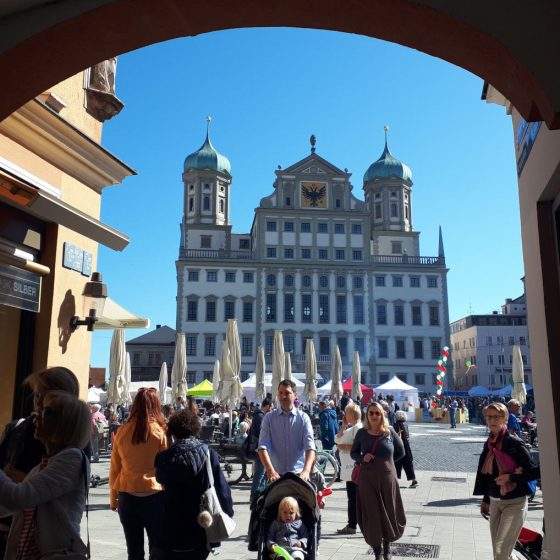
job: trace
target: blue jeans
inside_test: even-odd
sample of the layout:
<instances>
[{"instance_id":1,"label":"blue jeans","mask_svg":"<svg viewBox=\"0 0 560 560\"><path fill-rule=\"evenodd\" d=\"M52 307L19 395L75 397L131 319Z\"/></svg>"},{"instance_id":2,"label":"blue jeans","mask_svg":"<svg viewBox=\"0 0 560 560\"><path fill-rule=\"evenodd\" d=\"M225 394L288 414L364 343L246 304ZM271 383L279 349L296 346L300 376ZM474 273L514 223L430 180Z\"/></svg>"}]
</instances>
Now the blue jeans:
<instances>
[{"instance_id":1,"label":"blue jeans","mask_svg":"<svg viewBox=\"0 0 560 560\"><path fill-rule=\"evenodd\" d=\"M453 428L457 427L456 426L456 409L454 410L449 409L450 422L450 426Z\"/></svg>"},{"instance_id":2,"label":"blue jeans","mask_svg":"<svg viewBox=\"0 0 560 560\"><path fill-rule=\"evenodd\" d=\"M250 502L253 503L253 499L256 497L258 490L262 483L265 474L265 470L263 465L260 459L257 454L254 463L254 472L253 477L250 494Z\"/></svg>"},{"instance_id":3,"label":"blue jeans","mask_svg":"<svg viewBox=\"0 0 560 560\"><path fill-rule=\"evenodd\" d=\"M128 554L128 560L144 560L144 528L147 532L150 552L149 557L154 560L161 557L162 521L164 510L164 495L161 491L143 498L119 491L118 512L124 532Z\"/></svg>"}]
</instances>

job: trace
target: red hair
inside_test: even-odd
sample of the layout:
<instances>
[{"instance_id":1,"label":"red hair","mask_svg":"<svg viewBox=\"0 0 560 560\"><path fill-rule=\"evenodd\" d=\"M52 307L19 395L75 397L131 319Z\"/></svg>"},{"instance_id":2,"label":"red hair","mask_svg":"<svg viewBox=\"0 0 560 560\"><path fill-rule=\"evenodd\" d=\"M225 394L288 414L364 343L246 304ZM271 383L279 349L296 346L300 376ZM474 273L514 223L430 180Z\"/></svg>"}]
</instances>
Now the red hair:
<instances>
[{"instance_id":1,"label":"red hair","mask_svg":"<svg viewBox=\"0 0 560 560\"><path fill-rule=\"evenodd\" d=\"M135 426L132 438L132 444L147 443L150 433L150 423L154 422L163 428L165 425L165 421L161 409L160 401L154 388L142 388L138 391L131 408L129 421L135 420Z\"/></svg>"}]
</instances>

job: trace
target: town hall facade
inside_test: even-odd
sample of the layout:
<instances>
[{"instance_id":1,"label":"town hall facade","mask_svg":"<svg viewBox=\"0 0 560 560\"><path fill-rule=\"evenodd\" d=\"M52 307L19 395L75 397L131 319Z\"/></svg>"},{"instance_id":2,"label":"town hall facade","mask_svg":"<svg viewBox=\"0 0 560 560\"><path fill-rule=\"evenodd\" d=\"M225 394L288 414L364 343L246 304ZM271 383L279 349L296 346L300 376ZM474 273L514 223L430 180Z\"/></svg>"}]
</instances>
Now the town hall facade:
<instances>
[{"instance_id":1,"label":"town hall facade","mask_svg":"<svg viewBox=\"0 0 560 560\"><path fill-rule=\"evenodd\" d=\"M189 383L212 377L214 362L219 356L229 317L237 319L242 351L242 379L255 370L257 347L264 346L269 372L274 331L283 330L285 351L291 353L292 371L303 371L306 338L313 338L320 376L329 380L331 357L336 344L342 355L344 377L350 374L354 350L360 354L363 383L372 384L382 383L394 375L422 390L433 391L436 363L442 347L449 342L449 325L446 268L441 230L437 256L420 256L420 234L412 228L412 170L391 155L386 141L382 156L369 167L363 178L363 200L354 196L349 172L318 156L313 135L310 154L291 166L275 171L274 191L259 201L250 233L234 233L231 220L232 175L230 161L213 147L208 133L203 146L184 160L184 206L179 255L176 265L178 283L177 302L177 332L185 332Z\"/></svg>"}]
</instances>

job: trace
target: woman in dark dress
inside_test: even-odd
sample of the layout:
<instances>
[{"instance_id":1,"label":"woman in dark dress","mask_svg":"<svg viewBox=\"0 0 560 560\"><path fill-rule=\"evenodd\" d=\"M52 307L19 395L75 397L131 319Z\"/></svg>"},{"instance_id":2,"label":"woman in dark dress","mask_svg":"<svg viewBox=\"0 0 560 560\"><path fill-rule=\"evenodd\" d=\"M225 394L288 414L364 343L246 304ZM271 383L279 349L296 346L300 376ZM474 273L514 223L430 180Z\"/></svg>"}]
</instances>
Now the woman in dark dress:
<instances>
[{"instance_id":1,"label":"woman in dark dress","mask_svg":"<svg viewBox=\"0 0 560 560\"><path fill-rule=\"evenodd\" d=\"M381 405L374 401L368 406L363 428L357 433L352 446L351 455L352 459L363 466L358 482L358 506L357 510L358 523L366 541L373 549L376 560L380 560L382 551L384 560L391 560L390 543L396 541L402 536L406 523L405 515L397 479L394 461L397 461L404 456L404 447L402 441L388 422Z\"/></svg>"},{"instance_id":2,"label":"woman in dark dress","mask_svg":"<svg viewBox=\"0 0 560 560\"><path fill-rule=\"evenodd\" d=\"M395 413L395 422L394 429L401 439L403 443L405 451L405 456L399 460L395 462L397 477L400 479L403 468L407 477L407 480L411 482L410 488L415 488L418 484L415 475L413 463L413 457L409 439L410 437L407 422L407 416L405 411L400 410Z\"/></svg>"},{"instance_id":3,"label":"woman in dark dress","mask_svg":"<svg viewBox=\"0 0 560 560\"><path fill-rule=\"evenodd\" d=\"M191 401L185 410L177 412L170 417L168 425L168 435L174 442L172 446L156 456L155 463L157 480L164 486L165 513L163 523L163 540L165 544L164 560L205 560L210 552L212 543L207 543L205 530L196 521L200 511L201 495L207 490L209 484L206 463L207 455L209 451L215 488L221 507L229 516L233 516L233 504L230 490L219 465L219 457L215 451L210 449L196 438L202 429L196 405Z\"/></svg>"}]
</instances>

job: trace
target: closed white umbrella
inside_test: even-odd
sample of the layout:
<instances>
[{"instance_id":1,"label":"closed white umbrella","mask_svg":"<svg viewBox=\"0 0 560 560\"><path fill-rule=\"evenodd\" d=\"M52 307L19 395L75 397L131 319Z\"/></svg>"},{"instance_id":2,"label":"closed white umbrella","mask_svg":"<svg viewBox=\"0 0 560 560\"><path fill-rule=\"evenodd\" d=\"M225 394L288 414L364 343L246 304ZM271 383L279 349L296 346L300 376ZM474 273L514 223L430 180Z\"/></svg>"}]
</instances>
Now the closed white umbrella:
<instances>
[{"instance_id":1,"label":"closed white umbrella","mask_svg":"<svg viewBox=\"0 0 560 560\"><path fill-rule=\"evenodd\" d=\"M353 355L352 370L352 391L351 396L354 401L360 403L363 396L361 388L361 369L359 353L360 352L354 351Z\"/></svg>"},{"instance_id":2,"label":"closed white umbrella","mask_svg":"<svg viewBox=\"0 0 560 560\"><path fill-rule=\"evenodd\" d=\"M235 375L239 376L241 367L241 349L237 323L236 319L228 319L228 322L226 334L226 339L230 353L230 361L232 369Z\"/></svg>"},{"instance_id":3,"label":"closed white umbrella","mask_svg":"<svg viewBox=\"0 0 560 560\"><path fill-rule=\"evenodd\" d=\"M317 385L316 381L317 375L317 363L313 340L311 339L307 339L305 353L305 369L306 379L304 393L309 402L315 402L317 399Z\"/></svg>"},{"instance_id":4,"label":"closed white umbrella","mask_svg":"<svg viewBox=\"0 0 560 560\"><path fill-rule=\"evenodd\" d=\"M212 402L215 404L219 403L220 397L220 360L216 360L214 366L212 382L213 388Z\"/></svg>"},{"instance_id":5,"label":"closed white umbrella","mask_svg":"<svg viewBox=\"0 0 560 560\"><path fill-rule=\"evenodd\" d=\"M172 388L172 398L174 403L177 397L185 398L187 390L186 374L187 370L185 335L184 333L177 333L175 346L174 361L171 374Z\"/></svg>"},{"instance_id":6,"label":"closed white umbrella","mask_svg":"<svg viewBox=\"0 0 560 560\"><path fill-rule=\"evenodd\" d=\"M160 369L159 382L159 395L160 401L162 405L170 404L166 402L167 398L166 392L168 384L168 374L167 363L163 362Z\"/></svg>"},{"instance_id":7,"label":"closed white umbrella","mask_svg":"<svg viewBox=\"0 0 560 560\"><path fill-rule=\"evenodd\" d=\"M111 342L110 350L109 373L109 378L107 390L107 402L115 405L120 402L125 382L126 358L126 352L124 336L124 330L120 328L114 330Z\"/></svg>"},{"instance_id":8,"label":"closed white umbrella","mask_svg":"<svg viewBox=\"0 0 560 560\"><path fill-rule=\"evenodd\" d=\"M234 405L238 403L242 395L243 391L239 377L234 371L231 364L231 357L229 347L226 339L223 343L220 364L220 375L221 379L220 384L220 401L227 405L230 409L229 418L229 438L231 441L232 435L232 417L231 410Z\"/></svg>"},{"instance_id":9,"label":"closed white umbrella","mask_svg":"<svg viewBox=\"0 0 560 560\"><path fill-rule=\"evenodd\" d=\"M292 374L291 357L290 352L285 352L285 368L284 379L292 380Z\"/></svg>"},{"instance_id":10,"label":"closed white umbrella","mask_svg":"<svg viewBox=\"0 0 560 560\"><path fill-rule=\"evenodd\" d=\"M282 331L277 330L274 334L273 352L272 359L272 392L275 396L280 382L280 381L284 379L285 373L285 356Z\"/></svg>"},{"instance_id":11,"label":"closed white umbrella","mask_svg":"<svg viewBox=\"0 0 560 560\"><path fill-rule=\"evenodd\" d=\"M264 379L266 368L265 355L263 346L259 346L257 353L255 389L255 397L257 401L262 401L266 396L266 392L265 388Z\"/></svg>"},{"instance_id":12,"label":"closed white umbrella","mask_svg":"<svg viewBox=\"0 0 560 560\"><path fill-rule=\"evenodd\" d=\"M332 359L331 374L331 379L332 383L331 394L334 397L335 401L339 401L341 398L343 393L342 384L342 362L339 347L338 345L335 345Z\"/></svg>"},{"instance_id":13,"label":"closed white umbrella","mask_svg":"<svg viewBox=\"0 0 560 560\"><path fill-rule=\"evenodd\" d=\"M514 345L512 349L512 376L513 386L510 398L518 400L521 404L525 404L527 393L524 381L524 368L522 358L521 350L519 345Z\"/></svg>"},{"instance_id":14,"label":"closed white umbrella","mask_svg":"<svg viewBox=\"0 0 560 560\"><path fill-rule=\"evenodd\" d=\"M131 378L131 364L130 353L126 351L126 363L123 389L121 397L121 403L128 405L132 404L132 399L130 393L130 388L132 379Z\"/></svg>"}]
</instances>

